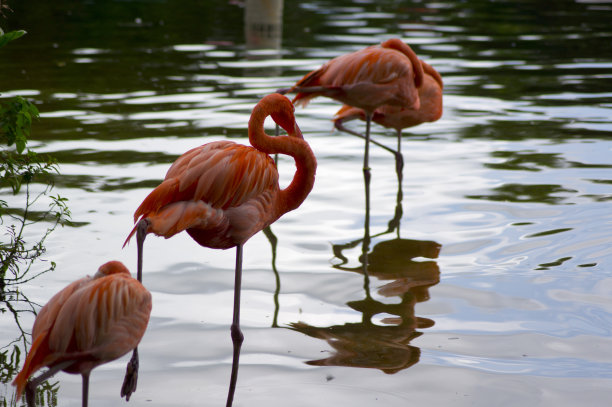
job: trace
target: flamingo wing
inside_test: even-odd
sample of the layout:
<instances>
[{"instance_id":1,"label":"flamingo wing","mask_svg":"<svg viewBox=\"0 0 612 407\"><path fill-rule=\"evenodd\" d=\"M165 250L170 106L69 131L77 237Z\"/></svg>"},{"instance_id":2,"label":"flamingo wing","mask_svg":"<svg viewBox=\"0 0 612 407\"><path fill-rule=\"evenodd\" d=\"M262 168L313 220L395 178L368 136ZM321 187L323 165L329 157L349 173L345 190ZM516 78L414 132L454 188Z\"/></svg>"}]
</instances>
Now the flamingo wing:
<instances>
[{"instance_id":1,"label":"flamingo wing","mask_svg":"<svg viewBox=\"0 0 612 407\"><path fill-rule=\"evenodd\" d=\"M91 281L91 277L88 276L73 282L52 297L42 309L38 313L32 331L32 345L28 353L22 369L13 382L13 385L17 386L17 394L21 395L30 376L46 365L47 359L52 352L49 348L48 340L50 331L53 326L58 315L67 299L76 291Z\"/></svg>"},{"instance_id":2,"label":"flamingo wing","mask_svg":"<svg viewBox=\"0 0 612 407\"><path fill-rule=\"evenodd\" d=\"M76 291L91 281L93 277L86 276L71 283L52 297L39 311L35 320L32 331L33 340L42 333L49 330L54 324L58 314L68 298Z\"/></svg>"},{"instance_id":3,"label":"flamingo wing","mask_svg":"<svg viewBox=\"0 0 612 407\"><path fill-rule=\"evenodd\" d=\"M298 91L292 102L298 104L305 105L313 98L319 96L325 96L333 98L347 104L363 108L370 111L379 106L388 103L401 105L407 104L418 108L418 99L416 87L421 85L416 83L415 70L411 60L399 50L378 45L374 45L352 53L339 56L329 61L319 69L312 72L303 77L290 91Z\"/></svg>"},{"instance_id":4,"label":"flamingo wing","mask_svg":"<svg viewBox=\"0 0 612 407\"><path fill-rule=\"evenodd\" d=\"M385 84L405 75L411 74L411 66L402 54L394 50L380 47L381 46L371 46L353 53L343 55L331 60L328 64L328 68L323 75L322 82L331 86L339 86L354 85L362 83L379 84Z\"/></svg>"},{"instance_id":5,"label":"flamingo wing","mask_svg":"<svg viewBox=\"0 0 612 407\"><path fill-rule=\"evenodd\" d=\"M252 199L278 187L278 174L273 160L267 155L253 148L228 141L216 141L190 150L177 159L167 172L165 180L147 196L134 215L135 222L140 218L148 218L151 222L152 232L162 236L168 237L190 228L212 229L220 227L225 221L224 212L231 208L237 207ZM133 236L134 229L126 241Z\"/></svg>"},{"instance_id":6,"label":"flamingo wing","mask_svg":"<svg viewBox=\"0 0 612 407\"><path fill-rule=\"evenodd\" d=\"M113 360L126 354L137 346L145 332L152 306L151 294L137 280L125 275L112 275L98 278L78 290L68 298L59 313L54 325L49 332L49 348L55 353L54 357L57 361L74 360L93 361L95 365Z\"/></svg>"}]
</instances>

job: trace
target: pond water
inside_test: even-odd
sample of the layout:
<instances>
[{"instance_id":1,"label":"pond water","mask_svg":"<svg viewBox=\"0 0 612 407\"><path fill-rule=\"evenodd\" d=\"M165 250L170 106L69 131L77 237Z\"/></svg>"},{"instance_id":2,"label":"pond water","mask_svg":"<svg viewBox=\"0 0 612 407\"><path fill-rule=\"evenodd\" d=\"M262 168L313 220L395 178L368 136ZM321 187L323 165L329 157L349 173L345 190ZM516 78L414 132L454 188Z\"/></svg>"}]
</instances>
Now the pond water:
<instances>
[{"instance_id":1,"label":"pond water","mask_svg":"<svg viewBox=\"0 0 612 407\"><path fill-rule=\"evenodd\" d=\"M41 119L34 124L31 147L55 155L61 163L54 192L68 198L74 224L57 230L47 239L45 259L57 262L57 269L19 287L38 307L69 282L94 271L107 260L120 259L135 273L136 245L120 248L132 227L132 213L180 153L206 142L228 138L248 145L246 126L252 108L263 95L290 84L331 58L396 36L401 38L444 77L444 114L440 120L405 130L402 145L405 166L399 186L393 155L373 145L369 152L372 170L370 213L365 212L362 166L363 140L331 129L338 103L323 97L296 111L297 121L318 158L317 183L304 204L272 225L273 239L260 232L245 245L241 325L245 336L234 405L473 406L605 406L612 397L612 22L612 1L323 1L289 2L270 12L271 20L245 26L245 9L256 10L281 2L221 1L12 1L2 29L25 29L29 33L0 51L0 91L3 97L23 94L41 110ZM144 283L153 294L152 320L140 347L140 384L129 406L224 405L229 380L232 347L230 331L235 250L205 250L183 233L168 240L151 236L145 243ZM127 356L93 371L89 404L97 406L117 406ZM56 405L80 405L80 377L61 373L51 381L59 382ZM0 314L0 343L6 350L19 333L11 314ZM373 138L394 148L395 133L374 124ZM285 185L295 171L291 160L280 156L278 167ZM10 404L14 394L12 386L0 383L0 397ZM30 327L34 316L22 313L21 324ZM349 127L363 131L363 123L352 122ZM370 266L363 274L364 250Z\"/></svg>"}]
</instances>

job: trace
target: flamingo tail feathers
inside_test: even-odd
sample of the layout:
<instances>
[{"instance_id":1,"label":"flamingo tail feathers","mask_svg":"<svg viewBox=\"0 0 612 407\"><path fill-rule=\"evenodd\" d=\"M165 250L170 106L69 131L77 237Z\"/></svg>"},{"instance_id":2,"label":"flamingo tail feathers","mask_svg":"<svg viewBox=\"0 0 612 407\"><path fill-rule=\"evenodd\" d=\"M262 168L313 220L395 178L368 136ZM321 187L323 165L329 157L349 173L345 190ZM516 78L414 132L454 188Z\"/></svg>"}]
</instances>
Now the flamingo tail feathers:
<instances>
[{"instance_id":1,"label":"flamingo tail feathers","mask_svg":"<svg viewBox=\"0 0 612 407\"><path fill-rule=\"evenodd\" d=\"M17 401L20 399L28 380L31 375L43 366L43 360L49 353L48 339L46 334L41 334L33 341L31 349L27 356L23 367L12 383L16 387Z\"/></svg>"}]
</instances>

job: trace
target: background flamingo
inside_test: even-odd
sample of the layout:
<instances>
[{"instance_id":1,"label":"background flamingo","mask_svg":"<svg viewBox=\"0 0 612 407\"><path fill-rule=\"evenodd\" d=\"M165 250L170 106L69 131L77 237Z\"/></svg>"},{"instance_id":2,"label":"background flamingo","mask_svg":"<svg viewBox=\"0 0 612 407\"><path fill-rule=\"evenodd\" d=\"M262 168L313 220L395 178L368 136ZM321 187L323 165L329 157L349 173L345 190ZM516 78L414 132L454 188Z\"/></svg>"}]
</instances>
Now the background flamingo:
<instances>
[{"instance_id":1,"label":"background flamingo","mask_svg":"<svg viewBox=\"0 0 612 407\"><path fill-rule=\"evenodd\" d=\"M372 119L373 121L386 127L395 129L397 133L397 152L401 155L401 134L403 129L421 124L425 122L432 122L438 120L442 115L443 108L442 97L443 82L441 76L432 66L421 60L420 61L424 73L422 86L418 90L418 94L421 106L417 109L392 105L385 105L378 108L373 112ZM350 120L357 119L366 120L366 113L364 110L353 106L345 105L335 114L334 123L339 130L346 131L361 137L363 136L343 127L343 122Z\"/></svg>"},{"instance_id":2,"label":"background flamingo","mask_svg":"<svg viewBox=\"0 0 612 407\"><path fill-rule=\"evenodd\" d=\"M412 49L400 40L395 38L361 50L334 58L318 69L307 74L288 91L298 93L292 101L297 104L305 105L314 97L325 96L364 110L366 115L366 140L364 156L364 171L368 170L369 142L371 116L376 108L385 105L397 106L409 109L419 109L420 104L417 90L423 82L423 70L418 58Z\"/></svg>"},{"instance_id":3,"label":"background flamingo","mask_svg":"<svg viewBox=\"0 0 612 407\"><path fill-rule=\"evenodd\" d=\"M88 399L89 377L91 370L99 365L116 359L136 348L143 336L147 326L152 306L151 295L138 280L132 278L127 268L120 262L112 261L102 265L93 277L87 276L72 283L56 294L39 312L32 329L32 345L22 369L13 382L17 389L18 400L25 388L27 404L33 407L36 387L57 372L62 370L68 373L81 373L83 381L82 405L87 406ZM50 368L44 373L27 383L28 378L44 366Z\"/></svg>"},{"instance_id":4,"label":"background flamingo","mask_svg":"<svg viewBox=\"0 0 612 407\"><path fill-rule=\"evenodd\" d=\"M228 141L212 142L193 149L180 156L169 169L164 181L147 196L134 214L136 225L125 242L137 231L138 259L139 276L142 269L142 246L146 234L151 233L168 238L184 230L201 246L219 249L236 248L236 258L233 319L231 333L234 346L234 359L227 404L231 406L237 375L238 359L243 336L239 326L241 276L243 244L253 235L271 224L285 213L299 207L313 188L316 166L316 159L295 121L293 104L287 98L279 94L270 94L259 101L253 110L249 122L249 140L253 147L243 145ZM289 186L281 190L279 186L277 168L269 154L277 153L289 155L295 159L297 170ZM288 133L289 137L270 137L264 131L264 119L269 116Z\"/></svg>"}]
</instances>

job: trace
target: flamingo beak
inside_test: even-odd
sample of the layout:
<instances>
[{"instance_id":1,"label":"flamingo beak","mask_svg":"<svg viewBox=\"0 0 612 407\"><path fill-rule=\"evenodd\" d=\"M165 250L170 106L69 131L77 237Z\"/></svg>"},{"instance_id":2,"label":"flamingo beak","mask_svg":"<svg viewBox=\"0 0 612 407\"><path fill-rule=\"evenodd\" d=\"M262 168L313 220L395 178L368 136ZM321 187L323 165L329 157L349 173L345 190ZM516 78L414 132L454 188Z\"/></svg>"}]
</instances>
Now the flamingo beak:
<instances>
[{"instance_id":1,"label":"flamingo beak","mask_svg":"<svg viewBox=\"0 0 612 407\"><path fill-rule=\"evenodd\" d=\"M302 139L304 139L301 131L297 124L297 122L294 122L294 131L292 135L293 136Z\"/></svg>"}]
</instances>

